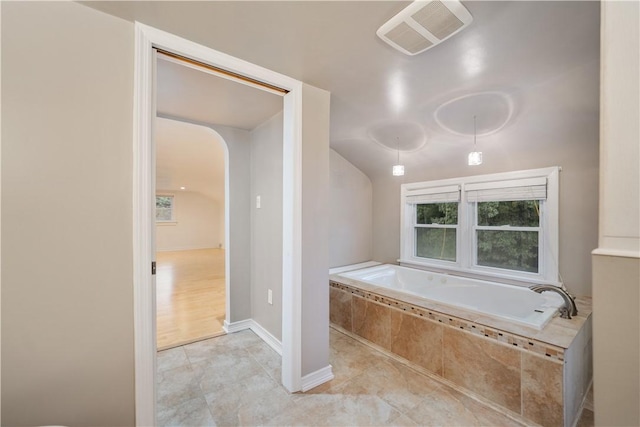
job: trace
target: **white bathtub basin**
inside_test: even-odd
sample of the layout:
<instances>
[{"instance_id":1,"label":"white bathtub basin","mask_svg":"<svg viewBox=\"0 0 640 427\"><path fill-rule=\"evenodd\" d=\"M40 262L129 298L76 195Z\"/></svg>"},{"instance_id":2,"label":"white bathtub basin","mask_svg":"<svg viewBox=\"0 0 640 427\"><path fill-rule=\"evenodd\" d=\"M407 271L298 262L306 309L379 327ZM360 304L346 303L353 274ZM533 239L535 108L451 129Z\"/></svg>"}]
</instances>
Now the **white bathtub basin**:
<instances>
[{"instance_id":1,"label":"white bathtub basin","mask_svg":"<svg viewBox=\"0 0 640 427\"><path fill-rule=\"evenodd\" d=\"M426 271L386 264L343 273L338 275L389 289L397 290L440 303L499 318L541 330L553 317L563 302L560 296L552 292L536 293L525 287L497 283Z\"/></svg>"}]
</instances>

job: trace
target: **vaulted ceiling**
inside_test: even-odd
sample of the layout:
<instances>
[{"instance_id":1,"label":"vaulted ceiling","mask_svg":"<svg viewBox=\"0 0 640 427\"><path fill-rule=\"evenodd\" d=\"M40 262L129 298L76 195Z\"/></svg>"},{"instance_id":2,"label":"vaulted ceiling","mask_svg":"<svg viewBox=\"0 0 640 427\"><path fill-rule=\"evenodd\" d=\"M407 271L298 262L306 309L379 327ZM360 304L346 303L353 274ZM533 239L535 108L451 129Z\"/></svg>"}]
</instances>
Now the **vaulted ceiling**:
<instances>
[{"instance_id":1,"label":"vaulted ceiling","mask_svg":"<svg viewBox=\"0 0 640 427\"><path fill-rule=\"evenodd\" d=\"M473 115L477 116L477 140L494 144L493 149L505 151L501 144L511 144L510 149L526 152L531 139L510 137L508 129L525 114L545 115L545 134L553 134L554 126L562 125L563 118L557 114L560 108L580 113L598 113L599 37L599 2L564 1L462 2L474 18L471 26L441 44L416 56L407 56L391 48L376 36L376 29L410 3L399 1L347 1L251 2L202 1L198 2L88 2L84 4L131 21L139 21L290 76L331 92L331 147L372 178L388 173L399 149L416 165L427 167L432 163L459 162L473 141ZM263 117L271 116L281 105L256 91L251 92L239 86L216 89L214 80L164 64L158 70L166 76L177 73L193 74L186 81L205 85L198 95L190 89L166 88L164 108L167 115L251 129ZM549 101L549 94L562 94L567 81L573 85L561 102ZM527 124L534 131L540 121ZM246 93L236 95L235 89Z\"/></svg>"}]
</instances>

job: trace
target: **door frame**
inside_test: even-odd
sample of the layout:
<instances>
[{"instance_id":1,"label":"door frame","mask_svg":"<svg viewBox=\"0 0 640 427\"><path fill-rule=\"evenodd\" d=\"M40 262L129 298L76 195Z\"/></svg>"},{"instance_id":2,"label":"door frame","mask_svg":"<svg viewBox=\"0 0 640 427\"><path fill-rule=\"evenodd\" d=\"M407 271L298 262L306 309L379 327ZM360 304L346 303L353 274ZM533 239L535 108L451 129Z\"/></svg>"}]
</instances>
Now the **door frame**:
<instances>
[{"instance_id":1,"label":"door frame","mask_svg":"<svg viewBox=\"0 0 640 427\"><path fill-rule=\"evenodd\" d=\"M133 151L133 263L135 373L136 425L155 425L156 380L156 332L154 279L151 273L151 265L154 260L155 195L155 149L153 141L153 121L155 117L155 95L154 84L155 61L154 48L161 49L287 90L284 100L283 175L283 217L282 278L283 282L282 343L282 383L291 392L299 391L301 387L301 284L302 186L302 82L141 23L135 21Z\"/></svg>"}]
</instances>

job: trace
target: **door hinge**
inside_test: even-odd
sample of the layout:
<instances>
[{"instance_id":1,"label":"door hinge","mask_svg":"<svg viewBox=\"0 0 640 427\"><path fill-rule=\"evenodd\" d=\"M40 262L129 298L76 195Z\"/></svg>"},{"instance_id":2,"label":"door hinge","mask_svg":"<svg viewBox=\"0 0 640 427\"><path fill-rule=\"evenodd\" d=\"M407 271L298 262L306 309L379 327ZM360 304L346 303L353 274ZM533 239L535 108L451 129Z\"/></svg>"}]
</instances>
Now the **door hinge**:
<instances>
[{"instance_id":1,"label":"door hinge","mask_svg":"<svg viewBox=\"0 0 640 427\"><path fill-rule=\"evenodd\" d=\"M156 263L154 260L151 264L151 273L152 275L156 275Z\"/></svg>"}]
</instances>

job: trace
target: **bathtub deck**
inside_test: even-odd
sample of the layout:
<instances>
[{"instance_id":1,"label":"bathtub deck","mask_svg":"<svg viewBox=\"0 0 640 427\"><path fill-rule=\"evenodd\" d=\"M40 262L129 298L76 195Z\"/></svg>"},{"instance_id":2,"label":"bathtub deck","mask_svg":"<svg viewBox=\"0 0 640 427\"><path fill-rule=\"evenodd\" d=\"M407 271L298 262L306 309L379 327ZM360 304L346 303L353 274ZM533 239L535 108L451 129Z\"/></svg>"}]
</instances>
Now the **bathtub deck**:
<instances>
[{"instance_id":1,"label":"bathtub deck","mask_svg":"<svg viewBox=\"0 0 640 427\"><path fill-rule=\"evenodd\" d=\"M579 315L570 320L556 317L541 331L443 305L421 298L336 275L330 275L330 321L334 326L355 337L363 339L380 349L417 365L426 372L463 389L501 408L507 412L542 425L573 425L592 378L590 299L579 299L578 304Z\"/></svg>"},{"instance_id":2,"label":"bathtub deck","mask_svg":"<svg viewBox=\"0 0 640 427\"><path fill-rule=\"evenodd\" d=\"M592 304L591 297L577 297L575 301L578 309L578 315L570 319L563 319L557 316L553 319L541 330L515 324L503 320L442 304L395 290L373 285L334 274L329 277L331 283L345 286L385 297L395 301L403 301L415 307L449 315L479 325L509 333L519 337L527 338L566 350L592 313Z\"/></svg>"}]
</instances>

